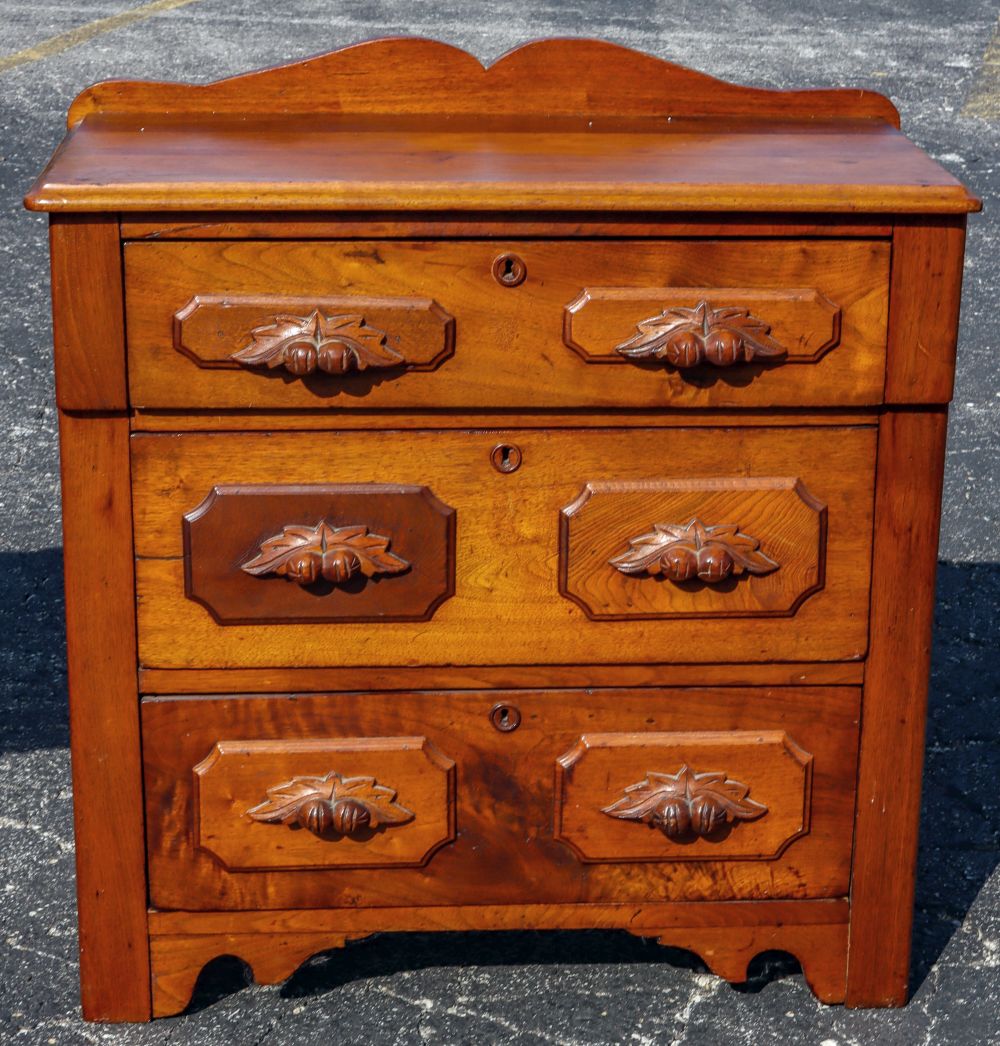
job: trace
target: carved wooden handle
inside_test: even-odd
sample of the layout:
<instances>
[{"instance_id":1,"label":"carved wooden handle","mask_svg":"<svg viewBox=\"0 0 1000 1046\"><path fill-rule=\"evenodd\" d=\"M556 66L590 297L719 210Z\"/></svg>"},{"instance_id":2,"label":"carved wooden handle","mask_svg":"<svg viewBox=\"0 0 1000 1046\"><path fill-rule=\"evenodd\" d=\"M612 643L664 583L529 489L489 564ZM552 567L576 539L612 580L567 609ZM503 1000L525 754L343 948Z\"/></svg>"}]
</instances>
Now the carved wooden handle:
<instances>
[{"instance_id":1,"label":"carved wooden handle","mask_svg":"<svg viewBox=\"0 0 1000 1046\"><path fill-rule=\"evenodd\" d=\"M265 366L271 369L282 367L292 374L301 377L320 371L332 375L343 375L351 371L363 371L367 369L396 367L406 363L403 356L385 344L387 333L367 325L364 317L356 314L324 315L317 309L307 316L278 315L272 322L251 330L251 343L229 356L232 360L246 366Z\"/></svg>"},{"instance_id":2,"label":"carved wooden handle","mask_svg":"<svg viewBox=\"0 0 1000 1046\"><path fill-rule=\"evenodd\" d=\"M760 358L775 360L787 356L787 350L769 336L770 326L750 313L748 309L737 307L711 308L709 302L702 300L694 309L679 307L668 309L637 324L637 334L614 348L617 353L634 360L661 360L679 369L686 369L706 364L718 367L726 367Z\"/></svg>"},{"instance_id":3,"label":"carved wooden handle","mask_svg":"<svg viewBox=\"0 0 1000 1046\"><path fill-rule=\"evenodd\" d=\"M395 801L397 791L377 783L374 777L343 778L335 771L323 777L298 777L267 789L265 801L247 811L247 816L258 822L303 827L319 837L350 836L363 835L383 826L401 825L413 820L415 815Z\"/></svg>"},{"instance_id":4,"label":"carved wooden handle","mask_svg":"<svg viewBox=\"0 0 1000 1046\"><path fill-rule=\"evenodd\" d=\"M315 583L322 578L334 584L343 584L358 572L369 578L379 574L398 574L409 569L410 563L388 550L391 538L369 533L367 526L359 525L335 527L321 520L315 527L292 525L284 527L282 532L265 540L254 557L241 565L241 569L254 576L278 575L304 586Z\"/></svg>"},{"instance_id":5,"label":"carved wooden handle","mask_svg":"<svg viewBox=\"0 0 1000 1046\"><path fill-rule=\"evenodd\" d=\"M751 574L762 575L778 570L780 565L759 551L759 540L740 532L738 525L726 524L707 526L697 517L686 525L654 524L652 531L630 539L628 550L608 562L624 574L661 574L670 580L678 583L697 579L709 584L716 584L733 575Z\"/></svg>"},{"instance_id":6,"label":"carved wooden handle","mask_svg":"<svg viewBox=\"0 0 1000 1046\"><path fill-rule=\"evenodd\" d=\"M602 813L615 818L641 822L657 828L671 839L709 836L726 823L756 819L767 813L767 807L747 798L749 786L727 778L726 774L718 772L695 773L685 763L675 775L649 772L644 780L626 787L622 798L602 809Z\"/></svg>"}]
</instances>

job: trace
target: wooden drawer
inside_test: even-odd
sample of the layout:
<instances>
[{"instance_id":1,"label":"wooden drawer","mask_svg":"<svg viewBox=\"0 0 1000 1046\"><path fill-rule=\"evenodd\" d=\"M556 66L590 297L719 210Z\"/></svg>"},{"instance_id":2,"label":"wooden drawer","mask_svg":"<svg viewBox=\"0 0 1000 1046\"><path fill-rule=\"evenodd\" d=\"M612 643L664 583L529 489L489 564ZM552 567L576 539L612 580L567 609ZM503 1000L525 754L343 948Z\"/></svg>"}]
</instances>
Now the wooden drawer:
<instances>
[{"instance_id":1,"label":"wooden drawer","mask_svg":"<svg viewBox=\"0 0 1000 1046\"><path fill-rule=\"evenodd\" d=\"M132 441L140 661L145 667L176 668L378 665L729 662L859 659L866 648L875 432L866 426L808 428L513 430L500 432L410 431L401 455L399 433L374 431L255 434L134 435ZM497 445L516 448L522 464L505 475L493 465ZM676 557L692 559L705 574L680 581L674 569Z\"/></svg>"},{"instance_id":2,"label":"wooden drawer","mask_svg":"<svg viewBox=\"0 0 1000 1046\"><path fill-rule=\"evenodd\" d=\"M145 699L142 708L150 899L158 908L233 909L477 903L536 903L830 897L848 893L859 709L858 688L373 693L318 696ZM506 709L502 724L514 730L493 726L497 704Z\"/></svg>"},{"instance_id":3,"label":"wooden drawer","mask_svg":"<svg viewBox=\"0 0 1000 1046\"><path fill-rule=\"evenodd\" d=\"M667 241L237 242L130 242L124 247L130 395L133 406L202 408L431 407L770 407L782 405L863 405L881 402L884 380L890 244L882 240L746 240Z\"/></svg>"}]
</instances>

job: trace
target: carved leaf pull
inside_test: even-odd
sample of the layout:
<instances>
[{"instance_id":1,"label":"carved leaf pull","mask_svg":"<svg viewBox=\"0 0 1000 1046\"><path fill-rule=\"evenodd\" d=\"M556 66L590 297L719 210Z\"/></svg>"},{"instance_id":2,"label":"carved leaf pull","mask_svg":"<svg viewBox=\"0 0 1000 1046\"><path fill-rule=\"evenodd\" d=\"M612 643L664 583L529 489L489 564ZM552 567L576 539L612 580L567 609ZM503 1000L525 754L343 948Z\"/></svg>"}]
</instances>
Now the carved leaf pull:
<instances>
[{"instance_id":1,"label":"carved leaf pull","mask_svg":"<svg viewBox=\"0 0 1000 1046\"><path fill-rule=\"evenodd\" d=\"M343 778L335 771L323 777L298 777L267 789L265 801L247 811L247 816L256 821L302 827L320 837L347 836L356 835L382 827L406 824L414 819L414 813L397 803L395 790L377 783L374 777Z\"/></svg>"},{"instance_id":2,"label":"carved leaf pull","mask_svg":"<svg viewBox=\"0 0 1000 1046\"><path fill-rule=\"evenodd\" d=\"M780 565L760 551L758 540L740 532L738 525L726 524L707 526L697 517L685 525L654 524L652 531L630 539L628 550L608 562L622 573L660 575L678 583L697 579L709 584L716 584L731 576L739 576L745 574L762 575L778 570Z\"/></svg>"},{"instance_id":3,"label":"carved leaf pull","mask_svg":"<svg viewBox=\"0 0 1000 1046\"><path fill-rule=\"evenodd\" d=\"M349 314L325 316L315 309L308 317L278 315L271 323L251 330L251 344L230 355L232 360L247 366L266 366L270 369L281 367L300 378L318 370L331 375L342 375L354 370L394 367L405 363L404 357L385 344L387 333L368 325L362 316Z\"/></svg>"},{"instance_id":4,"label":"carved leaf pull","mask_svg":"<svg viewBox=\"0 0 1000 1046\"><path fill-rule=\"evenodd\" d=\"M633 360L661 360L679 369L686 369L705 364L721 367L750 362L756 358L777 359L787 356L787 350L770 336L770 326L750 313L748 309L737 307L712 308L704 299L694 308L677 307L664 310L661 314L639 321L634 337L614 347L616 352Z\"/></svg>"},{"instance_id":5,"label":"carved leaf pull","mask_svg":"<svg viewBox=\"0 0 1000 1046\"><path fill-rule=\"evenodd\" d=\"M410 563L389 551L390 538L368 533L367 527L360 525L334 527L321 520L315 527L292 525L284 527L281 533L265 540L254 557L242 564L241 569L254 576L275 574L302 585L312 584L322 578L334 584L343 584L358 572L369 578L381 574L398 574L409 569Z\"/></svg>"},{"instance_id":6,"label":"carved leaf pull","mask_svg":"<svg viewBox=\"0 0 1000 1046\"><path fill-rule=\"evenodd\" d=\"M644 780L624 788L624 796L609 806L602 809L602 813L615 818L642 822L659 829L671 840L709 836L725 824L757 819L767 812L766 806L748 798L749 786L727 778L723 772L694 773L686 764L674 775L649 772Z\"/></svg>"}]
</instances>

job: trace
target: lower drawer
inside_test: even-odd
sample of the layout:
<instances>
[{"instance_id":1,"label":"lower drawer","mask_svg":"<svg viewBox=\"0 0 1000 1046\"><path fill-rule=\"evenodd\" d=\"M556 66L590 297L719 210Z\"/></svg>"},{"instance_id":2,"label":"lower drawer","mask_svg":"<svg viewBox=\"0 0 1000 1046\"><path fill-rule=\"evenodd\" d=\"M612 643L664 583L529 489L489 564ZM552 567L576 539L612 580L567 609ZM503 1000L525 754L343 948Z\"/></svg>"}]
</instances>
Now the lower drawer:
<instances>
[{"instance_id":1,"label":"lower drawer","mask_svg":"<svg viewBox=\"0 0 1000 1046\"><path fill-rule=\"evenodd\" d=\"M154 907L197 910L318 907L834 897L848 893L860 693L855 687L436 692L319 695L146 698L142 707L150 894Z\"/></svg>"}]
</instances>

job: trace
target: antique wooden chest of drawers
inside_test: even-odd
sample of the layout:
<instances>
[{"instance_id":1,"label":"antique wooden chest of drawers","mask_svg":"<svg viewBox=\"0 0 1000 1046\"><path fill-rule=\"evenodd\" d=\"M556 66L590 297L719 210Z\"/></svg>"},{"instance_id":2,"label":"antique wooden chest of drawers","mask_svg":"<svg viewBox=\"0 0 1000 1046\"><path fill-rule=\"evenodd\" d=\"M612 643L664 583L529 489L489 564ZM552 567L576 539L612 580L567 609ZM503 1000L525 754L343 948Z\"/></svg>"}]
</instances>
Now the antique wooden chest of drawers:
<instances>
[{"instance_id":1,"label":"antique wooden chest of drawers","mask_svg":"<svg viewBox=\"0 0 1000 1046\"><path fill-rule=\"evenodd\" d=\"M262 982L281 980L309 955L382 930L616 927L695 951L718 974L738 983L761 950L792 952L820 999L856 1006L901 1004L906 996L928 658L947 403L951 395L966 216L979 202L901 134L888 100L864 91L774 92L738 87L606 43L550 40L516 50L489 68L445 45L406 39L375 42L209 86L108 82L87 90L70 109L70 133L26 202L51 214L56 383L61 422L68 636L84 1013L94 1019L139 1020L184 1009L202 965L221 953L242 957Z\"/></svg>"}]
</instances>

